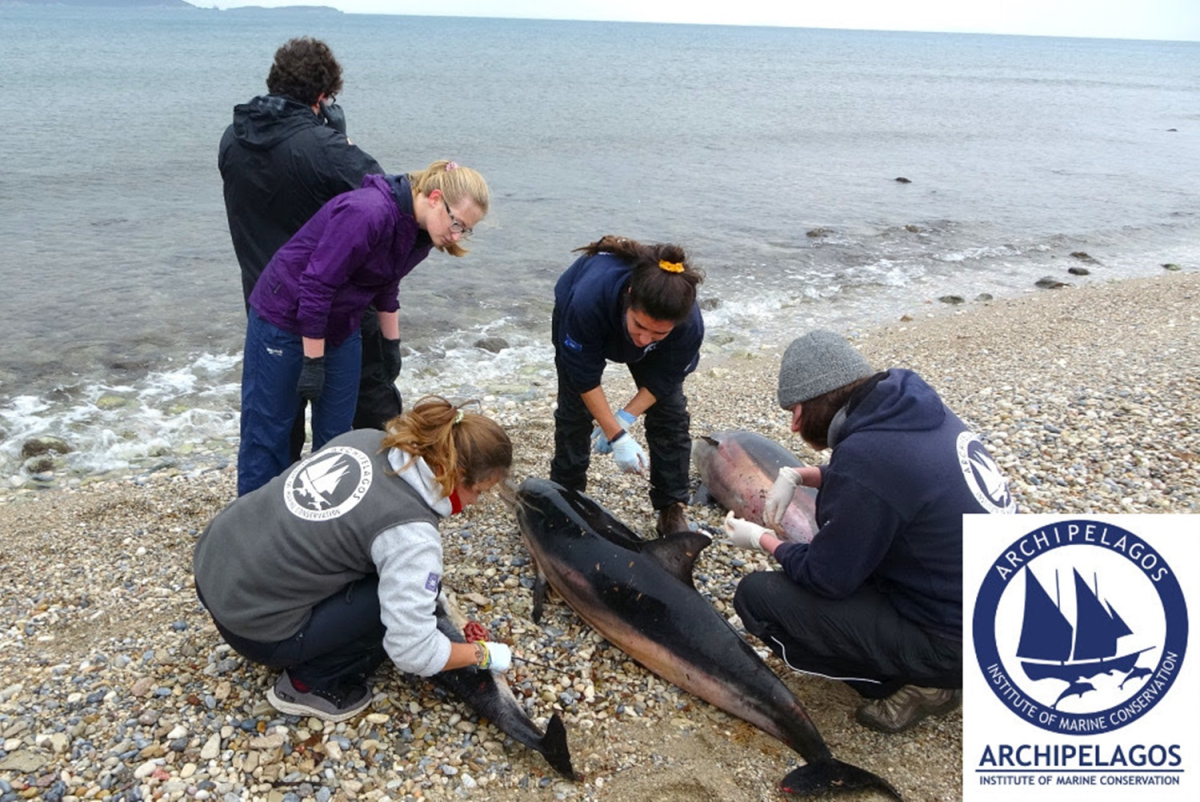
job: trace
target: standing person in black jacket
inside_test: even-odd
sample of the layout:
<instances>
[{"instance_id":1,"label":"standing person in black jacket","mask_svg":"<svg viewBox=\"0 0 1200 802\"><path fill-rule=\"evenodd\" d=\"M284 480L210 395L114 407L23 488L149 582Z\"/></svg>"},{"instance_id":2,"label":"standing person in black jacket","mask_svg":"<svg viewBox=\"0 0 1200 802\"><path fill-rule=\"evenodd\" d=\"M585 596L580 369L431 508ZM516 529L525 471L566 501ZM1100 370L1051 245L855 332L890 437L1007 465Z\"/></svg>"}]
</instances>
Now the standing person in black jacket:
<instances>
[{"instance_id":1,"label":"standing person in black jacket","mask_svg":"<svg viewBox=\"0 0 1200 802\"><path fill-rule=\"evenodd\" d=\"M378 162L346 137L345 117L334 98L343 87L342 68L325 42L304 36L290 40L277 50L267 80L268 93L234 107L233 120L220 141L218 164L224 183L224 197L231 236L242 274L243 292L247 306L256 282L273 255L327 201L340 194L360 188L365 175L384 173ZM398 352L398 342L386 342L379 331L375 314L364 315L361 381L353 428L384 428L386 421L402 412L402 401L393 376L384 369L383 348ZM304 442L304 413L301 407L292 436L292 460L298 459Z\"/></svg>"}]
</instances>

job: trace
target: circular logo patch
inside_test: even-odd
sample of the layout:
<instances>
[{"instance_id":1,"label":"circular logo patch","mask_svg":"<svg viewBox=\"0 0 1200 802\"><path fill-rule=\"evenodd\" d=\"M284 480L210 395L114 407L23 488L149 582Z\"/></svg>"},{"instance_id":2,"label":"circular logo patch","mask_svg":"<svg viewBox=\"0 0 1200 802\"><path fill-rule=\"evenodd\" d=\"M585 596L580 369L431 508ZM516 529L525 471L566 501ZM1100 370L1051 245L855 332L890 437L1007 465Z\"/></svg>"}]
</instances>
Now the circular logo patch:
<instances>
[{"instance_id":1,"label":"circular logo patch","mask_svg":"<svg viewBox=\"0 0 1200 802\"><path fill-rule=\"evenodd\" d=\"M972 628L976 655L989 686L1006 706L1023 719L1051 732L1082 735L1117 730L1144 715L1163 698L1179 673L1187 644L1188 616L1179 580L1163 557L1143 539L1123 528L1097 521L1075 520L1052 524L1030 532L1010 545L991 565L977 595Z\"/></svg>"},{"instance_id":2,"label":"circular logo patch","mask_svg":"<svg viewBox=\"0 0 1200 802\"><path fill-rule=\"evenodd\" d=\"M361 500L371 485L373 469L368 455L356 449L343 446L335 446L323 449L297 464L289 474L284 485L285 502L288 510L298 517L312 522L337 518L353 509Z\"/></svg>"},{"instance_id":3,"label":"circular logo patch","mask_svg":"<svg viewBox=\"0 0 1200 802\"><path fill-rule=\"evenodd\" d=\"M1016 507L1002 473L977 436L969 431L963 431L957 438L957 452L964 479L975 498L989 514L1015 514Z\"/></svg>"}]
</instances>

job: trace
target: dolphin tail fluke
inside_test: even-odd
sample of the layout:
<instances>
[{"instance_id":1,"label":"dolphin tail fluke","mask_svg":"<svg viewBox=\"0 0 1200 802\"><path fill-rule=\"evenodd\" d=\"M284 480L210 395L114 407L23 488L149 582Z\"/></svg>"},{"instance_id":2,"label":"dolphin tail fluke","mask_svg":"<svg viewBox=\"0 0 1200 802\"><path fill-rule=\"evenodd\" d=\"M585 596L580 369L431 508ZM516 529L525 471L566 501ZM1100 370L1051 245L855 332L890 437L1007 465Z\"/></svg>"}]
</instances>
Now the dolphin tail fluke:
<instances>
[{"instance_id":1,"label":"dolphin tail fluke","mask_svg":"<svg viewBox=\"0 0 1200 802\"><path fill-rule=\"evenodd\" d=\"M780 783L780 788L784 793L800 796L816 795L844 791L873 788L898 800L903 799L898 791L884 779L868 771L832 758L811 762L790 772Z\"/></svg>"},{"instance_id":2,"label":"dolphin tail fluke","mask_svg":"<svg viewBox=\"0 0 1200 802\"><path fill-rule=\"evenodd\" d=\"M547 724L545 733L540 742L538 750L555 770L564 777L572 781L576 781L577 777L573 769L569 752L565 725L558 713L554 713Z\"/></svg>"}]
</instances>

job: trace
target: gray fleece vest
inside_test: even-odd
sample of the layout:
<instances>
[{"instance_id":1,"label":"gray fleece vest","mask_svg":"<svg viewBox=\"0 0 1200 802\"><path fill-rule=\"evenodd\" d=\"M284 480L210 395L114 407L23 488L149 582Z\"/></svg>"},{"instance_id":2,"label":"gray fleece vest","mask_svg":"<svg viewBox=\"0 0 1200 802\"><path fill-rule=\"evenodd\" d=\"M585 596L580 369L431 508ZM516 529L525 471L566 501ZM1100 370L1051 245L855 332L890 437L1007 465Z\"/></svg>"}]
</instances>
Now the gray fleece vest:
<instances>
[{"instance_id":1,"label":"gray fleece vest","mask_svg":"<svg viewBox=\"0 0 1200 802\"><path fill-rule=\"evenodd\" d=\"M258 490L241 497L217 515L201 535L194 551L194 570L197 587L213 617L236 635L260 642L276 642L290 637L306 623L313 606L376 570L370 554L373 541L386 528L421 520L436 527L439 517L414 487L391 471L386 452L380 454L381 432L361 429L340 436Z\"/></svg>"}]
</instances>

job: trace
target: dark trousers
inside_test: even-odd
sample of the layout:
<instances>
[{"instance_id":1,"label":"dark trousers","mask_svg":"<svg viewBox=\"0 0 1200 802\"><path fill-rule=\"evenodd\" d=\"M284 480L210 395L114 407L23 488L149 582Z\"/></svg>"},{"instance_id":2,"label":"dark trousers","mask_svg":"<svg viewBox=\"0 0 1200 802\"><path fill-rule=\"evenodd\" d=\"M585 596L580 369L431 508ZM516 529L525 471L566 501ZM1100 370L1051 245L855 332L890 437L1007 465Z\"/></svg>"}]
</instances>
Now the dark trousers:
<instances>
[{"instance_id":1,"label":"dark trousers","mask_svg":"<svg viewBox=\"0 0 1200 802\"><path fill-rule=\"evenodd\" d=\"M690 416L681 384L656 401L644 414L646 443L650 460L650 500L654 509L660 510L676 502L686 502L688 497L690 454ZM555 415L555 453L550 466L550 479L569 489L584 491L591 453L590 436L595 423L581 396L564 378L564 370L555 361L558 368L558 403ZM638 366L632 365L629 370L640 388Z\"/></svg>"},{"instance_id":2,"label":"dark trousers","mask_svg":"<svg viewBox=\"0 0 1200 802\"><path fill-rule=\"evenodd\" d=\"M377 575L371 575L348 585L315 606L307 623L291 637L275 642L252 641L232 633L214 618L215 625L226 642L244 658L276 670L288 670L289 676L315 689L336 690L348 683L362 683L387 657L383 644L385 628L381 621Z\"/></svg>"},{"instance_id":3,"label":"dark trousers","mask_svg":"<svg viewBox=\"0 0 1200 802\"><path fill-rule=\"evenodd\" d=\"M379 325L377 313L374 307L369 307L363 315L361 327L362 342L361 369L357 403L353 420L353 429L365 428L385 430L387 422L403 412L402 396L393 379L386 374L383 362L383 337Z\"/></svg>"},{"instance_id":4,"label":"dark trousers","mask_svg":"<svg viewBox=\"0 0 1200 802\"><path fill-rule=\"evenodd\" d=\"M882 593L872 586L865 586L847 599L833 600L815 595L790 580L782 571L761 571L747 575L738 583L733 604L747 631L764 642L793 669L844 681L866 698L882 698L909 684L923 687L962 688L962 642L935 636L898 614Z\"/></svg>"}]
</instances>

